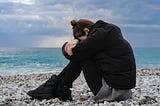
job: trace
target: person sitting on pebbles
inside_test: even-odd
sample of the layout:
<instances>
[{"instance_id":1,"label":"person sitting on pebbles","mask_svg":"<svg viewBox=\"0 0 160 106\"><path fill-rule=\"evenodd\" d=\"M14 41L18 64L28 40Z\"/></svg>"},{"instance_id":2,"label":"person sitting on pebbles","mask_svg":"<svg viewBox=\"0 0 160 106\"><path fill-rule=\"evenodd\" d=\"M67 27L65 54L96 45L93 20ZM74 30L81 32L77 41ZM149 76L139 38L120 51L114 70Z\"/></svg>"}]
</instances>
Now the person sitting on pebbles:
<instances>
[{"instance_id":1,"label":"person sitting on pebbles","mask_svg":"<svg viewBox=\"0 0 160 106\"><path fill-rule=\"evenodd\" d=\"M132 94L131 89L135 87L136 83L136 66L133 51L130 45L123 37L120 29L118 26L99 20L95 24L93 21L86 19L81 19L77 21L72 19L71 23L73 32L74 39L70 41L65 43L62 48L63 55L70 60L66 67L57 75L52 75L51 78L37 88L26 93L33 98L38 99L51 99L58 98L63 101L72 100L71 91L70 89L75 79L80 75L81 71L83 71L84 77L90 89L93 93L95 95L94 100L97 102L109 101L108 102L125 100L131 98Z\"/></svg>"}]
</instances>

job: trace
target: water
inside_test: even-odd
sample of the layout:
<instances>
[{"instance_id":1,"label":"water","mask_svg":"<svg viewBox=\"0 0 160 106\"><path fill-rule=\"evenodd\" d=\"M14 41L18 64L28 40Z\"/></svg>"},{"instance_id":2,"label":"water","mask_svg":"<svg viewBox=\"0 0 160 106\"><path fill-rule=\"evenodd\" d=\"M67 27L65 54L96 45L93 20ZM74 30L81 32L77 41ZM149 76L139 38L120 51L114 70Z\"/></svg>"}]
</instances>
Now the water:
<instances>
[{"instance_id":1,"label":"water","mask_svg":"<svg viewBox=\"0 0 160 106\"><path fill-rule=\"evenodd\" d=\"M0 75L10 75L21 74L40 73L47 72L60 71L67 65L68 61L68 60L64 58L61 52L61 49L59 48L26 48L22 49L14 48L0 48ZM136 48L134 49L134 53L135 55L137 68L160 68L160 48Z\"/></svg>"},{"instance_id":2,"label":"water","mask_svg":"<svg viewBox=\"0 0 160 106\"><path fill-rule=\"evenodd\" d=\"M30 48L20 49L6 48L4 49L0 49L0 75L8 75L23 74L38 73L54 71L58 71L60 70L67 64L68 60L67 60L62 56L61 49L57 48Z\"/></svg>"},{"instance_id":3,"label":"water","mask_svg":"<svg viewBox=\"0 0 160 106\"><path fill-rule=\"evenodd\" d=\"M134 53L135 55L137 68L160 68L160 48L134 48Z\"/></svg>"}]
</instances>

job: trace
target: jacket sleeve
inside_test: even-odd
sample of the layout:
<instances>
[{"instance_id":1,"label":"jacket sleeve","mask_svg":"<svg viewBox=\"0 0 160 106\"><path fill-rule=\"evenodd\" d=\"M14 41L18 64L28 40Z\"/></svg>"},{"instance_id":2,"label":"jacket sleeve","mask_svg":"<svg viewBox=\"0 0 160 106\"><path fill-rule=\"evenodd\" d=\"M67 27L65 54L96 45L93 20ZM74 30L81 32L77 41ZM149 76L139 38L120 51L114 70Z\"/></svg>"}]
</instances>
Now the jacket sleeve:
<instances>
[{"instance_id":1,"label":"jacket sleeve","mask_svg":"<svg viewBox=\"0 0 160 106\"><path fill-rule=\"evenodd\" d=\"M73 55L71 56L67 55L64 50L64 45L63 48L63 53L66 58L72 61L80 61L84 60L93 56L97 53L101 51L106 46L104 46L106 42L107 37L108 36L104 34L107 34L104 29L100 28L97 30L92 31L86 40L80 42L72 49Z\"/></svg>"},{"instance_id":2,"label":"jacket sleeve","mask_svg":"<svg viewBox=\"0 0 160 106\"><path fill-rule=\"evenodd\" d=\"M64 56L64 57L68 59L69 57L69 56L65 51L65 47L67 43L68 42L65 42L62 47L62 52Z\"/></svg>"}]
</instances>

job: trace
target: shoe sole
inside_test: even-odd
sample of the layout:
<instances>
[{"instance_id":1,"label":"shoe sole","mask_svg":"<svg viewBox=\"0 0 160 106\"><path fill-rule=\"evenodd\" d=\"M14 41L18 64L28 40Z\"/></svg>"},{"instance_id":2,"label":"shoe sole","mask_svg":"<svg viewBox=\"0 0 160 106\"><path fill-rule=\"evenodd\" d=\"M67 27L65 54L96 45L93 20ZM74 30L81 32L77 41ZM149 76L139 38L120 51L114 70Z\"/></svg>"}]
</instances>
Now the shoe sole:
<instances>
[{"instance_id":1,"label":"shoe sole","mask_svg":"<svg viewBox=\"0 0 160 106\"><path fill-rule=\"evenodd\" d=\"M56 97L50 94L41 94L37 95L36 93L36 95L29 93L27 93L29 96L35 99L39 99L40 100L45 99L49 100L50 99L54 99Z\"/></svg>"}]
</instances>

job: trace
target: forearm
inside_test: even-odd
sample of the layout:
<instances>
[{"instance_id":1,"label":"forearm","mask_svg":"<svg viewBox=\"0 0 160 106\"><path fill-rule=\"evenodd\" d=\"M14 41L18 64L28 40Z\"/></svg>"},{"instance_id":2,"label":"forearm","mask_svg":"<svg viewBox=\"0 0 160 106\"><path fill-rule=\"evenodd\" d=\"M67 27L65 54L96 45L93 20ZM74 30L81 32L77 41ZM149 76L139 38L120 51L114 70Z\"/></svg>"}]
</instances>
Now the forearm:
<instances>
[{"instance_id":1,"label":"forearm","mask_svg":"<svg viewBox=\"0 0 160 106\"><path fill-rule=\"evenodd\" d=\"M76 54L76 53L72 55L68 55L68 53L66 51L66 47L68 42L64 42L66 43L62 46L62 52L65 58L66 58L73 61L80 61L84 59L85 59L85 55L82 54L82 55L77 54L79 55Z\"/></svg>"},{"instance_id":2,"label":"forearm","mask_svg":"<svg viewBox=\"0 0 160 106\"><path fill-rule=\"evenodd\" d=\"M65 47L68 42L65 42L63 46L62 47L62 52L65 58L69 59L70 56L69 56L65 50Z\"/></svg>"}]
</instances>

